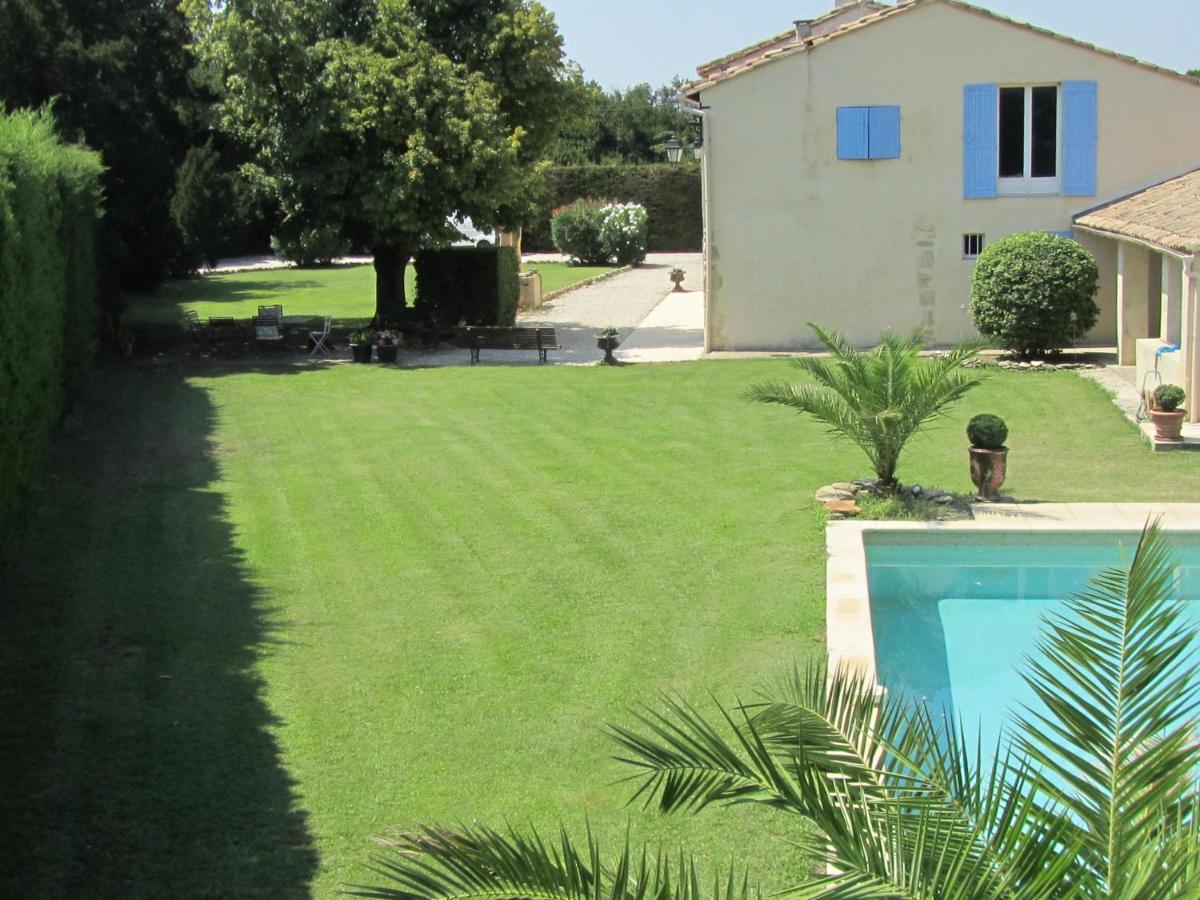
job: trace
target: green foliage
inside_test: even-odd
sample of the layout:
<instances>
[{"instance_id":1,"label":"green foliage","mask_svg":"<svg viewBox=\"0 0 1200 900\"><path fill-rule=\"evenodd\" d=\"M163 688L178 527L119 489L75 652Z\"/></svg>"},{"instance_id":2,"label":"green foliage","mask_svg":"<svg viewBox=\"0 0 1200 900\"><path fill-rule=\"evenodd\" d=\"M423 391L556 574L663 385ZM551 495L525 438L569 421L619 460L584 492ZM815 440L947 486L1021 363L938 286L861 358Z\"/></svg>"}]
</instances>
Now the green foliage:
<instances>
[{"instance_id":1,"label":"green foliage","mask_svg":"<svg viewBox=\"0 0 1200 900\"><path fill-rule=\"evenodd\" d=\"M978 342L966 342L933 359L922 360L919 355L924 346L917 337L907 341L890 332L883 335L879 345L866 353L851 346L840 334L809 323L830 357L798 357L793 365L817 383L800 385L766 382L751 387L745 395L750 400L784 405L812 416L829 426L833 435L851 440L866 454L883 485L895 485L898 462L907 442L981 381L963 365L976 356L981 348Z\"/></svg>"},{"instance_id":2,"label":"green foliage","mask_svg":"<svg viewBox=\"0 0 1200 900\"><path fill-rule=\"evenodd\" d=\"M61 143L49 111L19 111L7 115L0 108L0 318L4 336L0 346L0 448L0 546L15 522L21 493L39 471L47 445L63 408L90 368L95 345L97 276L96 233L100 211L100 159L86 149Z\"/></svg>"},{"instance_id":3,"label":"green foliage","mask_svg":"<svg viewBox=\"0 0 1200 900\"><path fill-rule=\"evenodd\" d=\"M603 209L600 230L600 241L606 253L620 265L636 265L644 261L646 254L648 219L645 208L640 205L632 203L609 204Z\"/></svg>"},{"instance_id":4,"label":"green foliage","mask_svg":"<svg viewBox=\"0 0 1200 900\"><path fill-rule=\"evenodd\" d=\"M569 257L572 262L587 265L604 265L609 256L601 237L602 211L607 205L606 201L586 198L576 200L555 210L551 222L551 228L555 249Z\"/></svg>"},{"instance_id":5,"label":"green foliage","mask_svg":"<svg viewBox=\"0 0 1200 900\"><path fill-rule=\"evenodd\" d=\"M989 246L980 254L972 277L971 308L975 324L980 333L999 342L1002 347L1023 356L1056 352L1085 336L1095 324L1099 312L1094 300L1100 274L1090 252L1074 241L1045 232L1030 232L1009 236Z\"/></svg>"},{"instance_id":6,"label":"green foliage","mask_svg":"<svg viewBox=\"0 0 1200 900\"><path fill-rule=\"evenodd\" d=\"M271 237L271 246L273 251L282 258L293 262L301 267L315 267L328 266L336 259L347 254L350 248L349 243L334 226L324 225L302 230L294 236L277 235Z\"/></svg>"},{"instance_id":7,"label":"green foliage","mask_svg":"<svg viewBox=\"0 0 1200 900\"><path fill-rule=\"evenodd\" d=\"M457 325L510 326L514 324L520 290L517 259L514 247L462 247L420 251L415 260L418 296L416 311L419 318L434 318L443 326Z\"/></svg>"},{"instance_id":8,"label":"green foliage","mask_svg":"<svg viewBox=\"0 0 1200 900\"><path fill-rule=\"evenodd\" d=\"M254 162L246 167L280 204L287 234L326 226L376 254L378 321L399 319L405 306L403 275L409 257L420 248L442 244L451 237L448 216L469 216L479 228L526 217L530 183L539 172L533 164L547 146L561 112L562 48L552 16L531 0L497 0L468 4L429 0L372 0L334 5L322 0L281 0L265 5L253 0L232 0L215 7L205 0L187 2L201 60L216 73L222 92L218 108L220 128L253 148Z\"/></svg>"},{"instance_id":9,"label":"green foliage","mask_svg":"<svg viewBox=\"0 0 1200 900\"><path fill-rule=\"evenodd\" d=\"M700 136L700 117L683 110L679 98L682 81L677 78L672 83L654 88L645 83L623 90L604 92L597 83L584 81L581 70L573 69L567 84L570 95L570 113L565 119L552 152L553 163L562 166L597 165L641 165L665 162L664 144L672 136L676 136L688 146Z\"/></svg>"},{"instance_id":10,"label":"green foliage","mask_svg":"<svg viewBox=\"0 0 1200 900\"><path fill-rule=\"evenodd\" d=\"M997 416L985 413L974 416L967 425L966 432L972 447L984 449L995 450L1003 448L1008 435L1008 428L1003 419Z\"/></svg>"},{"instance_id":11,"label":"green foliage","mask_svg":"<svg viewBox=\"0 0 1200 900\"><path fill-rule=\"evenodd\" d=\"M1154 392L1154 404L1157 409L1166 412L1176 411L1183 403L1185 399L1185 392L1181 387L1171 384L1164 384L1157 387Z\"/></svg>"},{"instance_id":12,"label":"green foliage","mask_svg":"<svg viewBox=\"0 0 1200 900\"><path fill-rule=\"evenodd\" d=\"M1047 619L1039 660L1031 661L1024 676L1048 712L1018 717L1016 735L985 749L925 700L877 690L873 680L856 671L813 664L760 691L752 703L707 714L675 694L640 712L634 725L611 727L621 761L630 767L635 800L664 814L699 812L711 806L752 803L803 819L816 827L797 847L820 862L815 876L785 892L801 898L937 898L1196 897L1200 889L1200 798L1196 778L1200 747L1194 736L1200 704L1192 645L1198 634L1177 594L1173 562L1157 525L1147 525L1129 568L1104 571L1084 594L1067 601L1068 613ZM365 895L414 898L537 897L588 900L609 894L583 875L606 868L594 841L578 849L565 833L551 852L536 835L505 835L477 826L464 833L430 828L392 845L377 870L389 883ZM658 898L693 897L692 891L677 883L654 888ZM708 897L734 894L732 879L725 892L719 882Z\"/></svg>"},{"instance_id":13,"label":"green foliage","mask_svg":"<svg viewBox=\"0 0 1200 900\"><path fill-rule=\"evenodd\" d=\"M186 47L191 39L178 3L157 0L10 0L0 4L0 101L10 108L35 108L51 102L60 135L67 141L85 143L102 155L106 213L100 225L102 288L111 299L117 288L146 289L156 284L171 266L180 248L170 209L177 170L195 134L203 129L197 108L202 102L188 78L193 61Z\"/></svg>"},{"instance_id":14,"label":"green foliage","mask_svg":"<svg viewBox=\"0 0 1200 900\"><path fill-rule=\"evenodd\" d=\"M523 247L531 251L546 251L554 249L552 238L552 211L581 197L606 197L618 202L632 202L644 206L648 215L646 246L649 251L700 251L703 237L700 169L693 162L676 165L624 165L551 168L545 175L541 204L525 225Z\"/></svg>"},{"instance_id":15,"label":"green foliage","mask_svg":"<svg viewBox=\"0 0 1200 900\"><path fill-rule=\"evenodd\" d=\"M215 267L225 242L225 236L232 226L231 212L234 196L228 173L223 170L220 158L211 141L189 150L179 170L170 209L172 218L178 228L183 242L182 256L186 270L194 270L202 260Z\"/></svg>"}]
</instances>

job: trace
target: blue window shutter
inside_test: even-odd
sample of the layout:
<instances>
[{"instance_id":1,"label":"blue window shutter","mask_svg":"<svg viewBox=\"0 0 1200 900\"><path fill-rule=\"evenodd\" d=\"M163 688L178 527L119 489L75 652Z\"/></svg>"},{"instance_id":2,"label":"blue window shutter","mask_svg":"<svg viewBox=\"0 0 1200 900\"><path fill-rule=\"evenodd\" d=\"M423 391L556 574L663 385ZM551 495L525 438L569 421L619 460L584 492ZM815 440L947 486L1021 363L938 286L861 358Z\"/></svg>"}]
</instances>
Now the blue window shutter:
<instances>
[{"instance_id":1,"label":"blue window shutter","mask_svg":"<svg viewBox=\"0 0 1200 900\"><path fill-rule=\"evenodd\" d=\"M1063 170L1062 193L1066 196L1095 196L1097 189L1097 149L1098 125L1097 83L1093 81L1065 81L1062 88L1063 106Z\"/></svg>"},{"instance_id":2,"label":"blue window shutter","mask_svg":"<svg viewBox=\"0 0 1200 900\"><path fill-rule=\"evenodd\" d=\"M900 107L896 106L869 107L868 114L868 135L869 157L873 159L894 159L901 156Z\"/></svg>"},{"instance_id":3,"label":"blue window shutter","mask_svg":"<svg viewBox=\"0 0 1200 900\"><path fill-rule=\"evenodd\" d=\"M869 159L868 128L868 109L864 107L838 107L837 112L837 146L839 159Z\"/></svg>"},{"instance_id":4,"label":"blue window shutter","mask_svg":"<svg viewBox=\"0 0 1200 900\"><path fill-rule=\"evenodd\" d=\"M997 84L965 85L964 92L963 148L964 160L964 197L968 199L993 198L997 196L998 162L998 113L999 89Z\"/></svg>"}]
</instances>

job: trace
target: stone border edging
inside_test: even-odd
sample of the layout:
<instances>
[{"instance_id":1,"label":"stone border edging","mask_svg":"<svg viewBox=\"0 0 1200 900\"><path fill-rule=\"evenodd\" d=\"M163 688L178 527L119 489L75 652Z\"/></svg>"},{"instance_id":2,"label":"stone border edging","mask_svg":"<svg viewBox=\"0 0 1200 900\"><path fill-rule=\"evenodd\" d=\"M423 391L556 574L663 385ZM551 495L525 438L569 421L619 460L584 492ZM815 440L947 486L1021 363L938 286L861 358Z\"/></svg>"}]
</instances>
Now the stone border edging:
<instances>
[{"instance_id":1,"label":"stone border edging","mask_svg":"<svg viewBox=\"0 0 1200 900\"><path fill-rule=\"evenodd\" d=\"M593 285L633 270L634 266L624 266L563 287L542 295L543 304L549 301L576 289Z\"/></svg>"}]
</instances>

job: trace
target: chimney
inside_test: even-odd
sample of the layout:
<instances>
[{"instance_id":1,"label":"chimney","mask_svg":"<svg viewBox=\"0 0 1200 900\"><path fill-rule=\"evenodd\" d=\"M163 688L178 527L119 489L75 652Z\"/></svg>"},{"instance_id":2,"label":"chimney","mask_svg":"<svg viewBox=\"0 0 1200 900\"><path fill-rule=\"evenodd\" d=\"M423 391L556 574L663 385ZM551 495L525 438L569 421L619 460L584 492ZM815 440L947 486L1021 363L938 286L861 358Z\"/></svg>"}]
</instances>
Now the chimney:
<instances>
[{"instance_id":1,"label":"chimney","mask_svg":"<svg viewBox=\"0 0 1200 900\"><path fill-rule=\"evenodd\" d=\"M811 20L805 19L799 19L794 21L796 40L801 41L811 36L812 30Z\"/></svg>"}]
</instances>

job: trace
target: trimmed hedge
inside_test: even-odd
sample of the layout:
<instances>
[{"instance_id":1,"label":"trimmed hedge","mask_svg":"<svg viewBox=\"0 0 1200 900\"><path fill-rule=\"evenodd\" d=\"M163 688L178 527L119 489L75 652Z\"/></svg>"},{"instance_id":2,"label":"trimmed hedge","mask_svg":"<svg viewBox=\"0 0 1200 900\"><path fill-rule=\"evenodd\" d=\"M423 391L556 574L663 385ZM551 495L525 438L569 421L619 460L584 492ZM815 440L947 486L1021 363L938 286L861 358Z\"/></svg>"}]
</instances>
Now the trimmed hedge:
<instances>
[{"instance_id":1,"label":"trimmed hedge","mask_svg":"<svg viewBox=\"0 0 1200 900\"><path fill-rule=\"evenodd\" d=\"M81 147L63 144L58 138L49 110L6 113L0 108L0 318L4 334L0 346L0 514L0 542L6 543L17 521L19 503L26 488L39 473L51 437L68 400L85 376L94 355L98 313L96 235L101 203L100 156Z\"/></svg>"},{"instance_id":2,"label":"trimmed hedge","mask_svg":"<svg viewBox=\"0 0 1200 900\"><path fill-rule=\"evenodd\" d=\"M516 252L512 246L460 247L419 251L415 260L417 287L416 313L418 318L426 321L434 317L444 328L464 322L469 325L508 326L514 325L520 291Z\"/></svg>"},{"instance_id":3,"label":"trimmed hedge","mask_svg":"<svg viewBox=\"0 0 1200 900\"><path fill-rule=\"evenodd\" d=\"M534 252L554 252L550 223L552 211L581 198L592 197L621 202L635 202L645 207L649 217L647 247L648 251L671 251L698 252L702 249L703 236L700 168L693 164L655 164L643 165L557 167L549 170L544 188L544 196L537 215L525 227L522 242L523 250Z\"/></svg>"}]
</instances>

